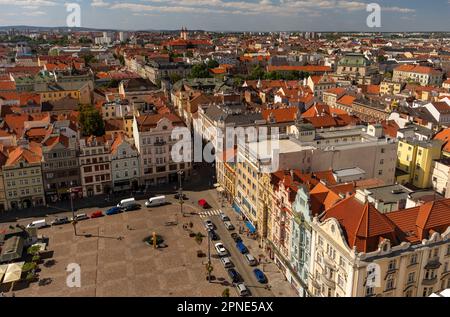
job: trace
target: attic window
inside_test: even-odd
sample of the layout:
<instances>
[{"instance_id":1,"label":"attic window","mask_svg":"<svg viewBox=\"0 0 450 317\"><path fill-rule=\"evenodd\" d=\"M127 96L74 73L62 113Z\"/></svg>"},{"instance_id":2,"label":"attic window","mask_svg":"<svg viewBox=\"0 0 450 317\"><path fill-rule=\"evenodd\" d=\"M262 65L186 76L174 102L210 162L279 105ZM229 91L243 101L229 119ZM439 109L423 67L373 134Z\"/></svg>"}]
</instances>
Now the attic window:
<instances>
[{"instance_id":1,"label":"attic window","mask_svg":"<svg viewBox=\"0 0 450 317\"><path fill-rule=\"evenodd\" d=\"M163 130L167 130L168 127L167 126L163 126L162 128Z\"/></svg>"}]
</instances>

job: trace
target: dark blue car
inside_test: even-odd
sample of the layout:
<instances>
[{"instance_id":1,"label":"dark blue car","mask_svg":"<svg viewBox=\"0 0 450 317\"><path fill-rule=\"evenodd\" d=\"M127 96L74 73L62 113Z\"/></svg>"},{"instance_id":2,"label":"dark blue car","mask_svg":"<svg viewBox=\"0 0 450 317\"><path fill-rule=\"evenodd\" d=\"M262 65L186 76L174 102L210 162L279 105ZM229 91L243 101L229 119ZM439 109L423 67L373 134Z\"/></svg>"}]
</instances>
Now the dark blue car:
<instances>
[{"instance_id":1,"label":"dark blue car","mask_svg":"<svg viewBox=\"0 0 450 317\"><path fill-rule=\"evenodd\" d=\"M253 270L253 272L259 283L266 283L267 281L267 279L265 275L260 269L257 268Z\"/></svg>"},{"instance_id":2,"label":"dark blue car","mask_svg":"<svg viewBox=\"0 0 450 317\"><path fill-rule=\"evenodd\" d=\"M112 215L117 214L121 212L122 212L121 208L117 207L113 207L109 209L104 213L107 215Z\"/></svg>"},{"instance_id":3,"label":"dark blue car","mask_svg":"<svg viewBox=\"0 0 450 317\"><path fill-rule=\"evenodd\" d=\"M236 245L236 246L240 252L240 253L244 254L248 253L248 250L244 244L240 241L241 242L237 242Z\"/></svg>"}]
</instances>

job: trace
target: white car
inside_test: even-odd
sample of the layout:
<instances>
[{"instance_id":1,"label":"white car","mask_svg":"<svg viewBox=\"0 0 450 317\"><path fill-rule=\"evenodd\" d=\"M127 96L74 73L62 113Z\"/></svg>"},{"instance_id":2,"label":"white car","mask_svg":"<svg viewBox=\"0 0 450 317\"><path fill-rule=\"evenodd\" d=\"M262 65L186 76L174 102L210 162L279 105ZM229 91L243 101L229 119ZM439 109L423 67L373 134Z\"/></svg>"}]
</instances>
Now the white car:
<instances>
[{"instance_id":1,"label":"white car","mask_svg":"<svg viewBox=\"0 0 450 317\"><path fill-rule=\"evenodd\" d=\"M230 218L222 212L219 214L221 220L225 222L226 221L230 221Z\"/></svg>"},{"instance_id":2,"label":"white car","mask_svg":"<svg viewBox=\"0 0 450 317\"><path fill-rule=\"evenodd\" d=\"M236 289L238 293L238 295L242 297L245 296L249 296L250 294L248 289L244 283L240 283L236 285Z\"/></svg>"},{"instance_id":3,"label":"white car","mask_svg":"<svg viewBox=\"0 0 450 317\"><path fill-rule=\"evenodd\" d=\"M229 257L221 257L220 260L222 264L225 268L230 268L234 266Z\"/></svg>"},{"instance_id":4,"label":"white car","mask_svg":"<svg viewBox=\"0 0 450 317\"><path fill-rule=\"evenodd\" d=\"M215 244L215 248L219 256L226 256L228 255L228 251L225 248L223 244L219 242Z\"/></svg>"}]
</instances>

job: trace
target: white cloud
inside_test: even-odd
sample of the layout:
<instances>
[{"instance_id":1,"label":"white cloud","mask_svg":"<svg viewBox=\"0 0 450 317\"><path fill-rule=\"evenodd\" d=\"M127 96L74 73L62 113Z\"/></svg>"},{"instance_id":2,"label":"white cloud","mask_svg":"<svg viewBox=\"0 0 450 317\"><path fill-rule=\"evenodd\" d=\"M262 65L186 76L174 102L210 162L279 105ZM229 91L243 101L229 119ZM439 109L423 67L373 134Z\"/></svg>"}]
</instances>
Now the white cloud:
<instances>
[{"instance_id":1,"label":"white cloud","mask_svg":"<svg viewBox=\"0 0 450 317\"><path fill-rule=\"evenodd\" d=\"M105 0L92 0L91 5L93 7L107 7L111 4L103 1Z\"/></svg>"}]
</instances>

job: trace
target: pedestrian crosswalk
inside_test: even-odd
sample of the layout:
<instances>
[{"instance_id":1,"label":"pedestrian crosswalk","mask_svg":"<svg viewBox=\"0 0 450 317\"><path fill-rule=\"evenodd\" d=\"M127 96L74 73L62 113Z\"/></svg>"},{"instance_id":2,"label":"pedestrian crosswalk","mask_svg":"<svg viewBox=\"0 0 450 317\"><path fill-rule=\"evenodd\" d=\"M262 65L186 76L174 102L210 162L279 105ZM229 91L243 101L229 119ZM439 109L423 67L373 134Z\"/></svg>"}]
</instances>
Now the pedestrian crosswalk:
<instances>
[{"instance_id":1,"label":"pedestrian crosswalk","mask_svg":"<svg viewBox=\"0 0 450 317\"><path fill-rule=\"evenodd\" d=\"M212 216L216 216L222 213L222 210L220 209L215 209L213 210L209 210L203 211L199 213L200 218L204 218Z\"/></svg>"}]
</instances>

